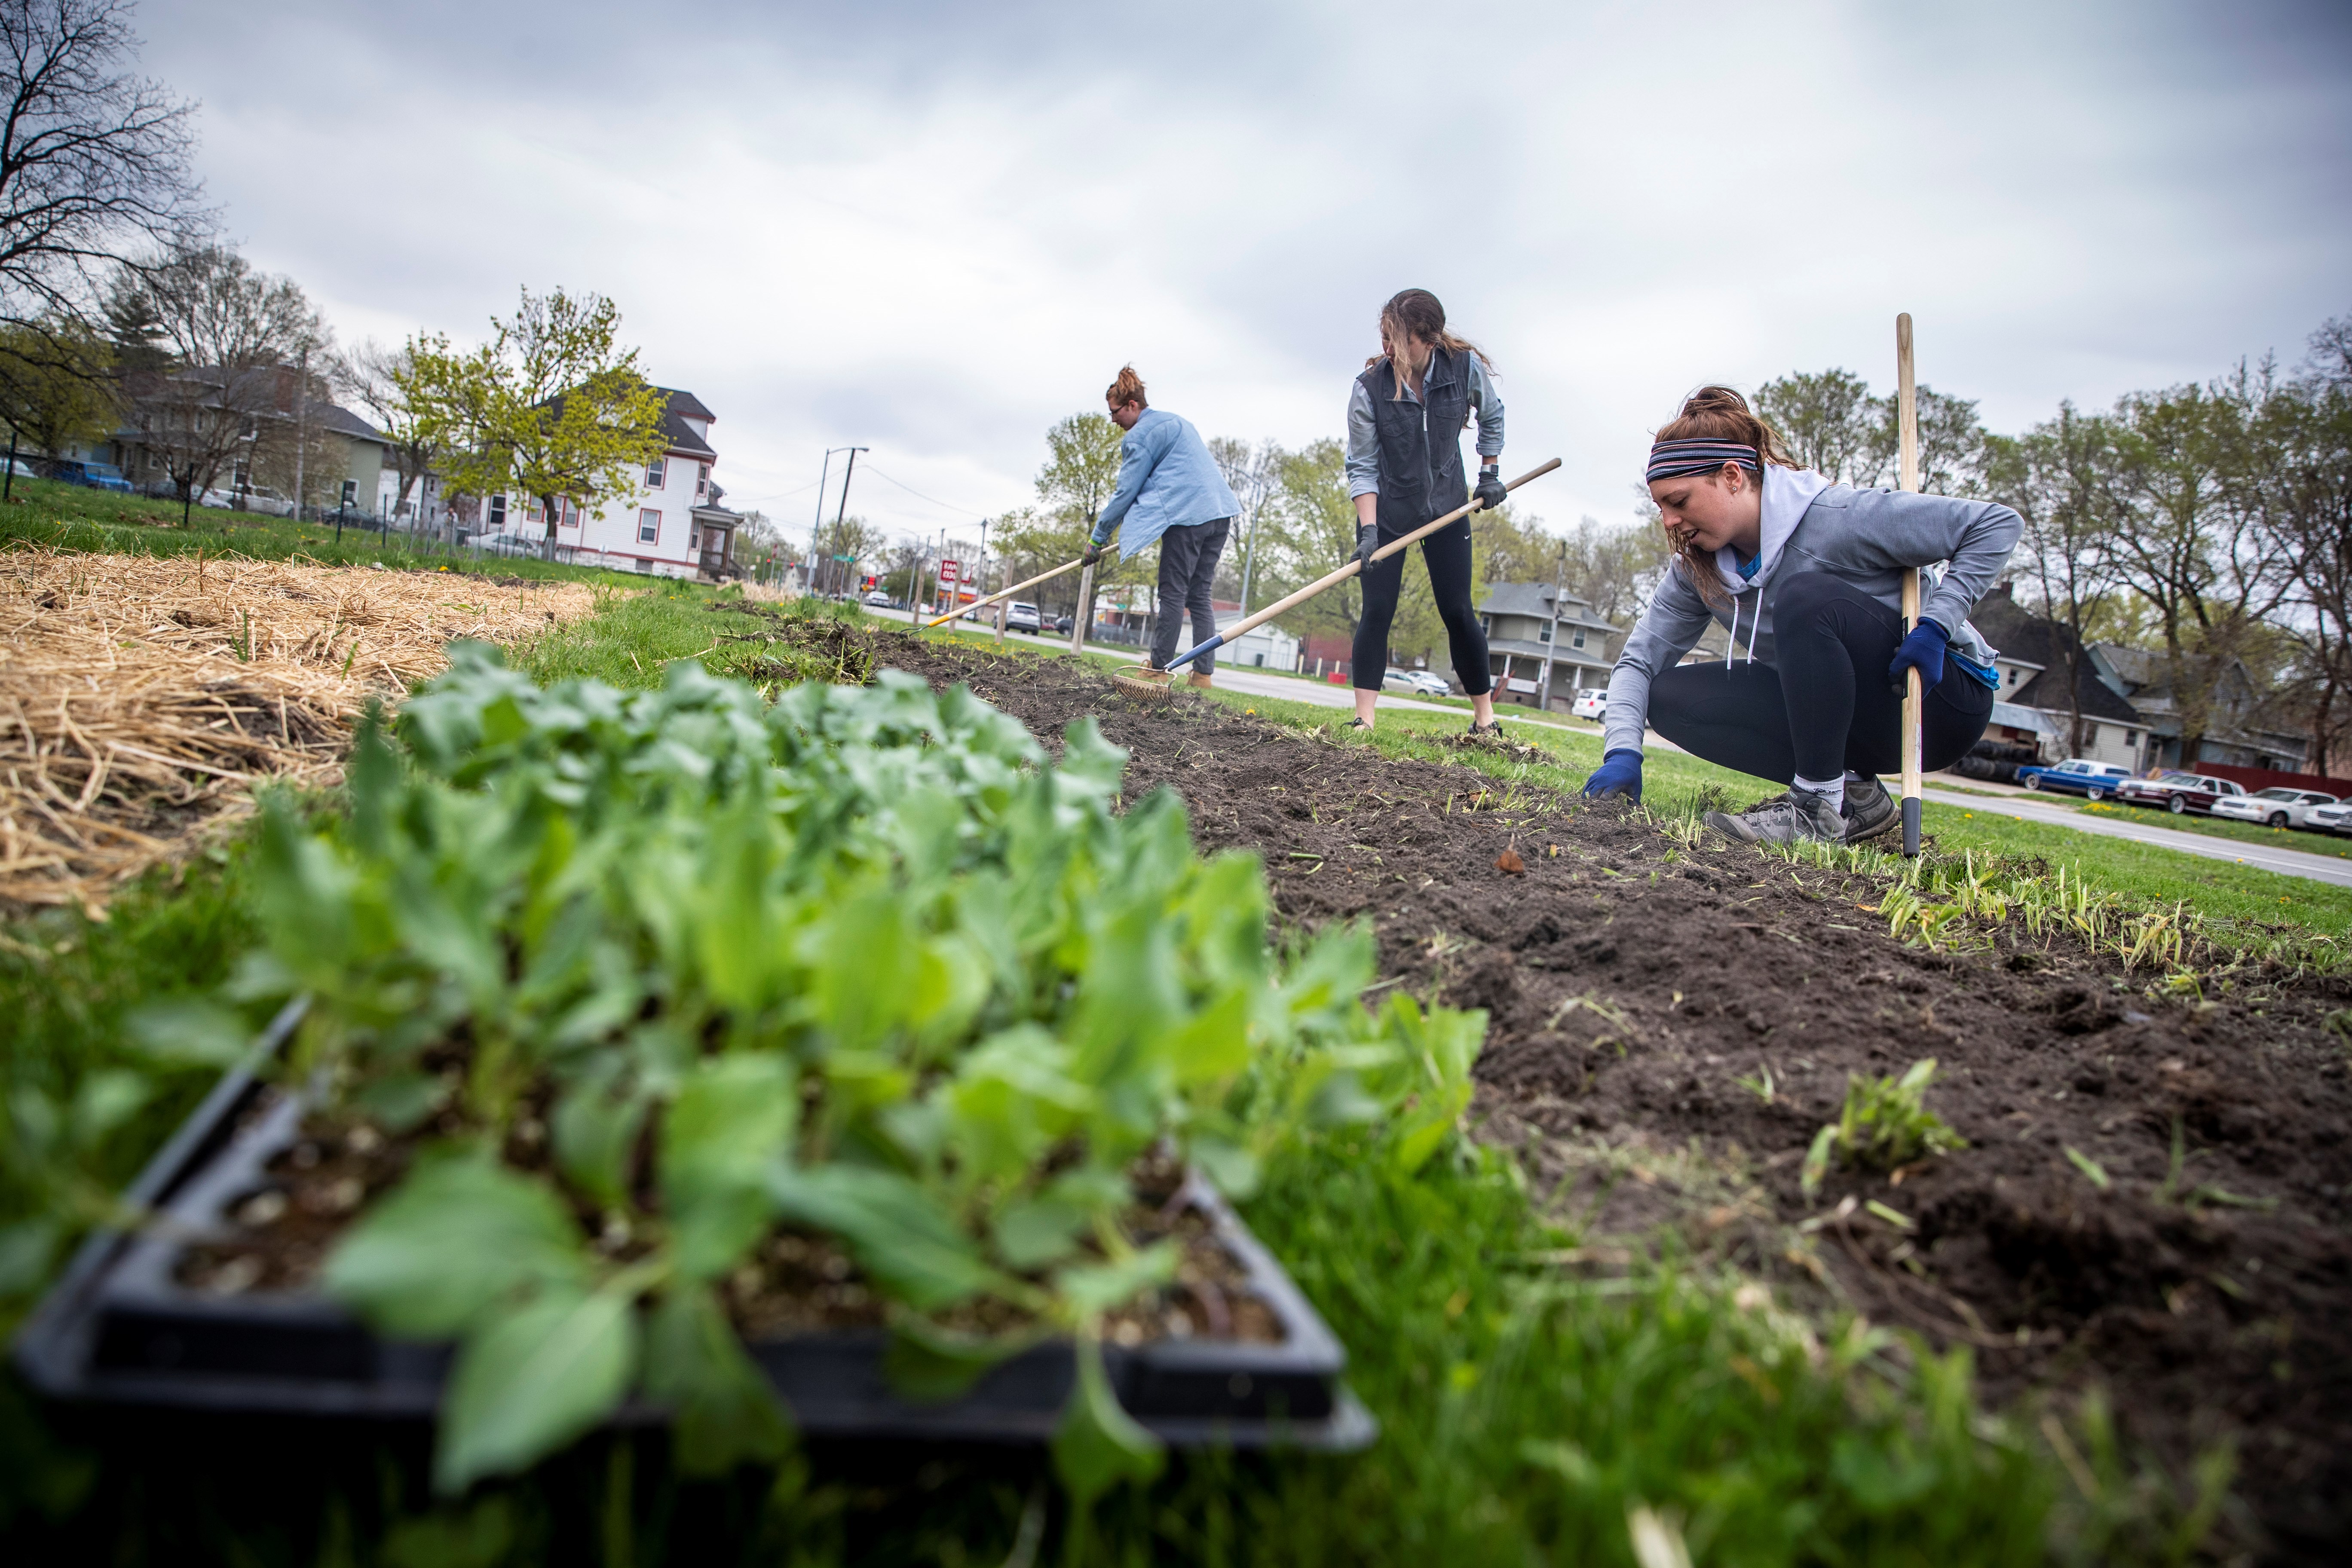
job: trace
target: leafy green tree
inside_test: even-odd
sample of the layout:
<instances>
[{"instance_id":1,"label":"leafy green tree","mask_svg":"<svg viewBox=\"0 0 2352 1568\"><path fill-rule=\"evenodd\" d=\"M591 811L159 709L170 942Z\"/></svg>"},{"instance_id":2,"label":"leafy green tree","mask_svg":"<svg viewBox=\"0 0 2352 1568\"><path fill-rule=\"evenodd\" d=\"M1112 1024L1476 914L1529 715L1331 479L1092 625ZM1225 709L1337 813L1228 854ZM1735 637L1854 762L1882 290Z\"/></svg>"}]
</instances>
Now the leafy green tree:
<instances>
[{"instance_id":1,"label":"leafy green tree","mask_svg":"<svg viewBox=\"0 0 2352 1568\"><path fill-rule=\"evenodd\" d=\"M109 375L112 361L106 342L62 318L34 325L0 327L0 416L5 416L24 449L54 456L62 455L77 444L103 437L114 429L121 410Z\"/></svg>"},{"instance_id":2,"label":"leafy green tree","mask_svg":"<svg viewBox=\"0 0 2352 1568\"><path fill-rule=\"evenodd\" d=\"M331 370L337 390L363 413L388 442L398 479L394 512L405 506L441 457L443 437L426 400L421 397L417 354L446 352L446 340L418 335L396 350L387 350L371 340L335 358ZM419 494L419 514L423 510L423 497Z\"/></svg>"},{"instance_id":3,"label":"leafy green tree","mask_svg":"<svg viewBox=\"0 0 2352 1568\"><path fill-rule=\"evenodd\" d=\"M2284 628L2297 646L2291 689L2286 695L2312 741L2309 771L2333 774L2346 758L2352 710L2352 317L2328 321L2313 337L2303 371L2265 405L2251 432L2258 448L2255 460L2244 465L2243 489L2260 511L2269 549L2284 563L2293 583L2293 613Z\"/></svg>"},{"instance_id":4,"label":"leafy green tree","mask_svg":"<svg viewBox=\"0 0 2352 1568\"><path fill-rule=\"evenodd\" d=\"M562 500L569 498L588 512L638 493L646 466L664 450L664 395L639 374L636 350L618 344L619 311L610 300L592 293L574 298L560 289L541 297L525 289L514 316L494 321L491 341L453 365L425 364L415 380L421 395L436 400L420 411L419 426L444 441L450 486L468 496L503 494L537 500L545 517L547 549L552 552Z\"/></svg>"},{"instance_id":5,"label":"leafy green tree","mask_svg":"<svg viewBox=\"0 0 2352 1568\"><path fill-rule=\"evenodd\" d=\"M1984 473L1991 495L2019 512L2026 526L2016 559L2037 588L2042 613L2068 629L2060 649L2067 694L2070 755L2086 750L2079 691L2088 648L2103 612L2119 590L2116 533L2119 517L2117 451L2114 430L2105 418L2079 416L2070 402L2062 404L2058 417L2036 426L2023 437L1990 437Z\"/></svg>"},{"instance_id":6,"label":"leafy green tree","mask_svg":"<svg viewBox=\"0 0 2352 1568\"><path fill-rule=\"evenodd\" d=\"M1835 368L1819 373L1797 373L1774 379L1759 389L1755 402L1758 414L1774 429L1795 461L1832 479L1858 486L1873 484L1881 461L1878 451L1884 418L1880 399L1871 394L1867 382L1852 373Z\"/></svg>"}]
</instances>

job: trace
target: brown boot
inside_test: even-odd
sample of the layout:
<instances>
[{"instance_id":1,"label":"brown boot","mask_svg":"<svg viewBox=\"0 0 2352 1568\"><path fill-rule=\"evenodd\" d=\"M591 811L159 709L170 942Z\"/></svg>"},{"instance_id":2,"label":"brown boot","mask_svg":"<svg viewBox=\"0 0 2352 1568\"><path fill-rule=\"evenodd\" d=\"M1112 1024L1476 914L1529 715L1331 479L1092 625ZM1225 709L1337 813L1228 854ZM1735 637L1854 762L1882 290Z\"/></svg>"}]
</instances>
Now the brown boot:
<instances>
[{"instance_id":1,"label":"brown boot","mask_svg":"<svg viewBox=\"0 0 2352 1568\"><path fill-rule=\"evenodd\" d=\"M1200 690L1208 690L1213 689L1213 677L1208 674L1195 672L1189 677L1188 683L1191 689Z\"/></svg>"}]
</instances>

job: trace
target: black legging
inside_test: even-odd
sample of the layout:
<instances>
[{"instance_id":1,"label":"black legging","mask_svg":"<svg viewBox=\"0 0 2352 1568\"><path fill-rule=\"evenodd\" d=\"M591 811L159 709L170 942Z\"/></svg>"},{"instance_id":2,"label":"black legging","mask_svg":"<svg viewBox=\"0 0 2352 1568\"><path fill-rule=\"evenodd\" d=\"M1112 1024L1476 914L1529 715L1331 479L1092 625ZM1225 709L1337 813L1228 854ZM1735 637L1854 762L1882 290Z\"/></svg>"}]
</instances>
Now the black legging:
<instances>
[{"instance_id":1,"label":"black legging","mask_svg":"<svg viewBox=\"0 0 2352 1568\"><path fill-rule=\"evenodd\" d=\"M1492 684L1486 639L1472 604L1473 554L1470 522L1466 517L1424 538L1420 543L1439 612L1447 629L1452 664L1465 691L1474 697L1490 691ZM1351 679L1355 689L1381 690L1388 661L1388 637L1399 596L1406 552L1402 550L1374 563L1362 574L1363 607L1353 638Z\"/></svg>"},{"instance_id":2,"label":"black legging","mask_svg":"<svg viewBox=\"0 0 2352 1568\"><path fill-rule=\"evenodd\" d=\"M1785 784L1799 775L1826 781L1848 771L1872 775L1899 772L1901 699L1885 678L1902 633L1897 613L1828 573L1806 573L1781 588L1772 613L1776 668L1734 660L1729 668L1712 661L1679 666L1658 675L1650 688L1649 722L1660 734L1710 763ZM1995 693L1948 657L1943 679L1925 694L1922 752L1926 770L1947 768L1976 744L1988 721Z\"/></svg>"}]
</instances>

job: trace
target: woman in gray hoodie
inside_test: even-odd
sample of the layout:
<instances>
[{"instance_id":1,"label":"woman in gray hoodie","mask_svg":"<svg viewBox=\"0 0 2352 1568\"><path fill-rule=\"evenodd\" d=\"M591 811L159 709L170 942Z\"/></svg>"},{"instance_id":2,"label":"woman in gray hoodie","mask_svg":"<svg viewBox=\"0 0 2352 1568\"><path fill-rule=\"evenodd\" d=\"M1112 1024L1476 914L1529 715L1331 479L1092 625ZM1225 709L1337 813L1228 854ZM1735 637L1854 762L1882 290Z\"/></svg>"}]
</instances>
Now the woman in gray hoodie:
<instances>
[{"instance_id":1,"label":"woman in gray hoodie","mask_svg":"<svg viewBox=\"0 0 2352 1568\"><path fill-rule=\"evenodd\" d=\"M1862 841L1896 826L1897 815L1877 774L1899 769L1900 710L1906 670L1922 673L1924 766L1948 767L1981 737L1998 685L1992 650L1966 617L2000 576L2022 528L2017 513L1996 503L1846 486L1795 466L1735 390L1704 386L1657 435L1648 470L1649 487L1676 554L1613 668L1604 716L1604 762L1584 786L1587 795L1639 795L1645 729L1725 767L1788 784L1788 794L1748 814L1710 813L1709 825L1745 842ZM1902 574L1923 568L1921 620L1906 636L1899 616ZM1712 620L1728 630L1724 662L1681 663Z\"/></svg>"}]
</instances>

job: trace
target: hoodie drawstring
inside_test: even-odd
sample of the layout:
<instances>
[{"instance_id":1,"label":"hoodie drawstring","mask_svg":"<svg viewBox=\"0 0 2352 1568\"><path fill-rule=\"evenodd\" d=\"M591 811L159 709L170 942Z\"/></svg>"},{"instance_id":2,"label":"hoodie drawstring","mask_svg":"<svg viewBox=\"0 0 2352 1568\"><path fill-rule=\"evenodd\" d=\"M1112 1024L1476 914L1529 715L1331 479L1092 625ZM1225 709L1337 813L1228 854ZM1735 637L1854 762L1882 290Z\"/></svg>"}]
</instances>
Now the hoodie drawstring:
<instances>
[{"instance_id":1,"label":"hoodie drawstring","mask_svg":"<svg viewBox=\"0 0 2352 1568\"><path fill-rule=\"evenodd\" d=\"M1737 641L1737 628L1740 606L1740 595L1735 594L1733 597L1733 618L1727 637L1726 668L1727 673L1732 668Z\"/></svg>"}]
</instances>

